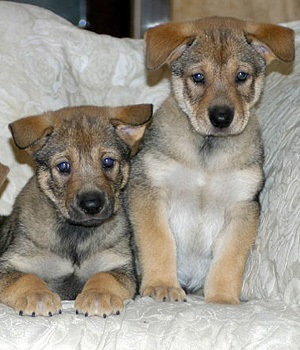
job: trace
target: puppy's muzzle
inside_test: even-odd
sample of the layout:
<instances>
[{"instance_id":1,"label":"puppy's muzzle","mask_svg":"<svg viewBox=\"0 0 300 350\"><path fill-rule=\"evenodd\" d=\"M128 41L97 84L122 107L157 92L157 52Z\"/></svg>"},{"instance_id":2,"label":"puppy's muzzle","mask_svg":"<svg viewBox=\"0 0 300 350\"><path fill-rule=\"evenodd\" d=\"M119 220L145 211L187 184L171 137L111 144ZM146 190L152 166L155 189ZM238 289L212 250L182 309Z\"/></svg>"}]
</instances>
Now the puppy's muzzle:
<instances>
[{"instance_id":1,"label":"puppy's muzzle","mask_svg":"<svg viewBox=\"0 0 300 350\"><path fill-rule=\"evenodd\" d=\"M101 222L109 218L113 215L114 209L114 200L107 195L104 191L94 190L96 191L91 191L79 193L77 196L75 205L71 206L71 210L69 211L71 220L79 224L88 225L93 225Z\"/></svg>"},{"instance_id":2,"label":"puppy's muzzle","mask_svg":"<svg viewBox=\"0 0 300 350\"><path fill-rule=\"evenodd\" d=\"M105 196L101 193L96 192L92 192L90 193L86 193L80 196L79 201L79 206L82 211L86 214L91 215L95 215L101 212L101 211L105 205L106 199L105 201Z\"/></svg>"},{"instance_id":3,"label":"puppy's muzzle","mask_svg":"<svg viewBox=\"0 0 300 350\"><path fill-rule=\"evenodd\" d=\"M222 129L229 127L233 120L234 116L234 109L228 106L215 106L209 108L208 111L209 118L211 123L215 128Z\"/></svg>"}]
</instances>

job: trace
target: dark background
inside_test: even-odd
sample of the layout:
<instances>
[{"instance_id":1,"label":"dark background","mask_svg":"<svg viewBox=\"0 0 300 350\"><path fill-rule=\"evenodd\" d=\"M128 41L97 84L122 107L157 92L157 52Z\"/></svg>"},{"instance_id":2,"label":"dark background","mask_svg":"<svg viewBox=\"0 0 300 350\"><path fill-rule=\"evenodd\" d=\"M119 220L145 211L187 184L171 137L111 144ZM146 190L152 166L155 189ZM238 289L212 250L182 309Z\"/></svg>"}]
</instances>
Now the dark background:
<instances>
[{"instance_id":1,"label":"dark background","mask_svg":"<svg viewBox=\"0 0 300 350\"><path fill-rule=\"evenodd\" d=\"M131 0L87 0L87 19L90 24L89 30L93 31L100 34L108 34L117 37L129 37L131 33L130 34L131 12Z\"/></svg>"},{"instance_id":2,"label":"dark background","mask_svg":"<svg viewBox=\"0 0 300 350\"><path fill-rule=\"evenodd\" d=\"M101 34L108 34L117 37L130 37L131 33L131 0L9 0L11 1L27 3L43 7L52 11L65 18L74 24L95 32Z\"/></svg>"}]
</instances>

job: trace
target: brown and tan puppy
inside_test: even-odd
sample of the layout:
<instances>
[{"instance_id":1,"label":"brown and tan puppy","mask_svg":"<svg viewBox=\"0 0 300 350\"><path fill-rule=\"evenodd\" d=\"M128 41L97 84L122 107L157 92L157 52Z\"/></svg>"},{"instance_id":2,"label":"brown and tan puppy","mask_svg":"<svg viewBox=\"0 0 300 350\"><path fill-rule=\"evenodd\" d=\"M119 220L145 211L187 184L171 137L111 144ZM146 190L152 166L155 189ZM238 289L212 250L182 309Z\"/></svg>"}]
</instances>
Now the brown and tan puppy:
<instances>
[{"instance_id":1,"label":"brown and tan puppy","mask_svg":"<svg viewBox=\"0 0 300 350\"><path fill-rule=\"evenodd\" d=\"M135 150L151 118L152 110L151 105L138 105L112 108L90 106L69 108L21 119L11 124L10 128L16 145L30 153L36 164L36 173L29 181L17 198L10 216L3 218L0 227L0 302L13 308L22 315L52 315L61 311L61 300L71 300L76 298L75 305L77 312L87 315L97 315L105 317L111 314L119 314L123 307L124 300L134 297L136 290L134 267L130 242L132 234L123 206L123 192L128 179L130 157Z\"/></svg>"},{"instance_id":2,"label":"brown and tan puppy","mask_svg":"<svg viewBox=\"0 0 300 350\"><path fill-rule=\"evenodd\" d=\"M259 123L251 109L258 100L263 86L266 65L276 58L286 62L294 59L294 34L292 30L275 25L254 23L228 18L208 18L184 23L159 25L147 31L145 36L147 63L148 68L154 70L167 63L171 69L172 93L154 116L152 126L146 133L141 151L134 159L129 187L129 202L130 216L134 230L142 281L140 289L141 296L150 296L157 300L186 300L185 291L195 292L203 287L206 302L238 304L243 273L249 250L255 239L259 216L258 196L263 182L263 151Z\"/></svg>"}]
</instances>

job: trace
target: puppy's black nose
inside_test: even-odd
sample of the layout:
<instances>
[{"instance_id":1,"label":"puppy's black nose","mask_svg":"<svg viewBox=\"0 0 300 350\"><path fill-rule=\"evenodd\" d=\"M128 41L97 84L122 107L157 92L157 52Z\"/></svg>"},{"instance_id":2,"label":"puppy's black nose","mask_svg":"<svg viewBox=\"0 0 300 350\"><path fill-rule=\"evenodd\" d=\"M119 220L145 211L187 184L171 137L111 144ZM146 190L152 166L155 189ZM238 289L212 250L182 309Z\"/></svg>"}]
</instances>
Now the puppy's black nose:
<instances>
[{"instance_id":1,"label":"puppy's black nose","mask_svg":"<svg viewBox=\"0 0 300 350\"><path fill-rule=\"evenodd\" d=\"M79 199L78 203L80 208L84 211L85 214L92 215L98 214L101 211L105 204L105 197L102 193L98 192L87 192L89 193L82 194Z\"/></svg>"},{"instance_id":2,"label":"puppy's black nose","mask_svg":"<svg viewBox=\"0 0 300 350\"><path fill-rule=\"evenodd\" d=\"M234 109L230 107L226 106L215 106L209 108L208 112L211 123L214 127L222 129L228 127L231 123L233 119L234 115Z\"/></svg>"}]
</instances>

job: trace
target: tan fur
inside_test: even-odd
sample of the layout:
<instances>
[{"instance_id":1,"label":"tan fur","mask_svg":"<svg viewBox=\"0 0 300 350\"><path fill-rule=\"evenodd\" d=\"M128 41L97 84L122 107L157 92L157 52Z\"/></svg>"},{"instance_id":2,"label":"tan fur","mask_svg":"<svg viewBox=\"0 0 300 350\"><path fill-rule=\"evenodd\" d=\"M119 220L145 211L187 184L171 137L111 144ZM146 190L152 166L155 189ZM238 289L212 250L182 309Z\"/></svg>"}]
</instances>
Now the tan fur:
<instances>
[{"instance_id":1,"label":"tan fur","mask_svg":"<svg viewBox=\"0 0 300 350\"><path fill-rule=\"evenodd\" d=\"M20 313L20 315L26 314L36 316L34 315L51 316L54 314L61 312L61 301L59 295L50 291L46 283L36 276L29 274L12 273L9 277L1 281L0 285L2 290L1 297L1 302L12 307ZM2 286L5 282L6 286Z\"/></svg>"},{"instance_id":2,"label":"tan fur","mask_svg":"<svg viewBox=\"0 0 300 350\"><path fill-rule=\"evenodd\" d=\"M147 236L139 235L136 236L137 247L144 246L139 252L139 259L143 273L143 282L141 288L141 295L149 295L161 301L169 299L172 300L181 300L184 296L176 277L176 265L175 248L171 233L167 224L167 219L164 214L163 209L160 205L159 199L151 195L151 200L146 202L138 201L139 207L132 206L131 211L139 214L144 213L138 216L135 222L136 232L151 232L151 240ZM159 255L154 253L159 251Z\"/></svg>"},{"instance_id":3,"label":"tan fur","mask_svg":"<svg viewBox=\"0 0 300 350\"><path fill-rule=\"evenodd\" d=\"M100 272L91 277L86 283L82 291L78 296L75 303L76 310L79 310L86 315L97 315L106 317L106 315L117 314L123 309L123 301L131 298L135 291L130 280L121 274L106 273Z\"/></svg>"},{"instance_id":4,"label":"tan fur","mask_svg":"<svg viewBox=\"0 0 300 350\"><path fill-rule=\"evenodd\" d=\"M294 34L291 29L282 27L272 24L261 24L239 20L232 18L211 17L193 21L178 23L169 23L151 28L145 33L147 67L150 69L157 69L163 64L172 62L180 56L189 44L193 42L198 35L203 31L208 29L212 30L220 28L224 24L224 28L229 27L233 32L240 33L246 36L249 41L256 41L261 43L266 49L267 54L285 61L292 61L294 58Z\"/></svg>"},{"instance_id":5,"label":"tan fur","mask_svg":"<svg viewBox=\"0 0 300 350\"><path fill-rule=\"evenodd\" d=\"M130 216L134 231L141 277L141 296L150 296L157 300L185 300L185 293L182 288L189 292L195 292L203 286L206 302L238 304L244 268L251 247L255 239L259 216L259 206L257 198L263 184L263 151L259 123L252 110L261 93L266 65L276 58L286 61L294 60L294 34L292 30L274 25L252 23L229 18L215 17L191 22L162 24L149 30L145 34L147 67L156 70L166 63L170 66L172 77L172 93L155 115L152 126L146 133L141 150L133 161L128 191Z\"/></svg>"},{"instance_id":6,"label":"tan fur","mask_svg":"<svg viewBox=\"0 0 300 350\"><path fill-rule=\"evenodd\" d=\"M3 219L0 224L0 302L13 308L22 315L43 316L50 316L61 311L61 299L76 299L76 312L88 315L108 316L113 313L118 314L122 311L124 300L133 298L136 288L134 267L131 246L131 229L124 208L124 189L127 184L131 154L135 152L152 115L152 105L138 105L111 108L90 106L72 107L21 119L9 125L17 147L27 150L36 162L36 172L23 189L17 198L11 215Z\"/></svg>"},{"instance_id":7,"label":"tan fur","mask_svg":"<svg viewBox=\"0 0 300 350\"><path fill-rule=\"evenodd\" d=\"M255 239L259 215L259 211L257 205L252 205L252 208L248 206L245 209L241 206L234 209L234 214L238 219L232 218L230 233L226 238L226 233L218 238L214 247L214 263L211 268L206 280L205 292L206 302L213 302L235 304L239 304L239 292L241 288L243 273L249 250Z\"/></svg>"}]
</instances>

